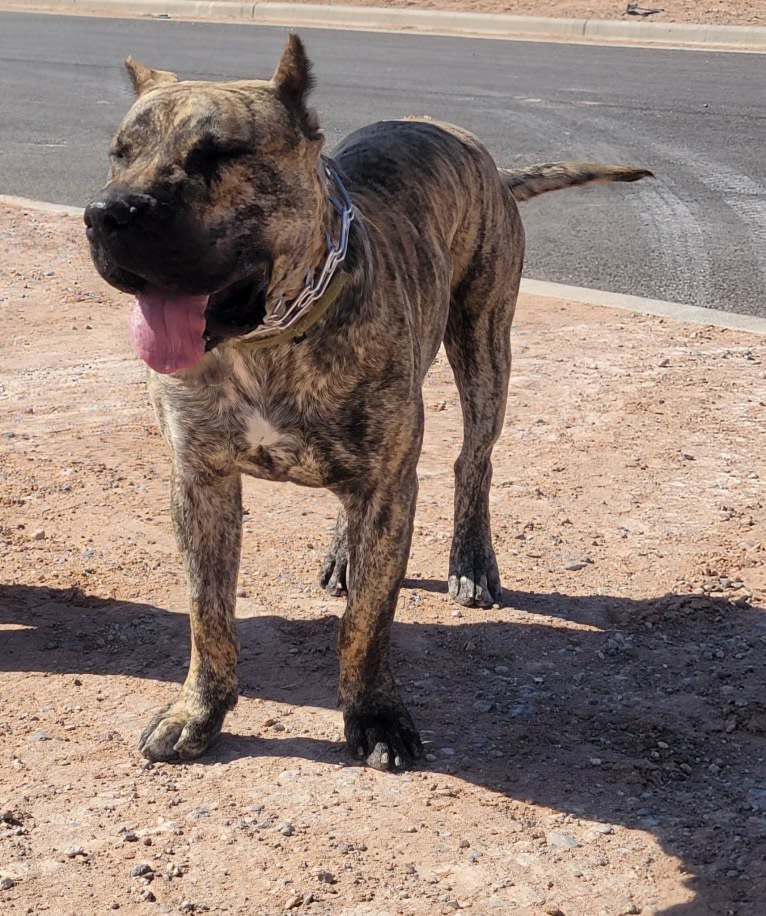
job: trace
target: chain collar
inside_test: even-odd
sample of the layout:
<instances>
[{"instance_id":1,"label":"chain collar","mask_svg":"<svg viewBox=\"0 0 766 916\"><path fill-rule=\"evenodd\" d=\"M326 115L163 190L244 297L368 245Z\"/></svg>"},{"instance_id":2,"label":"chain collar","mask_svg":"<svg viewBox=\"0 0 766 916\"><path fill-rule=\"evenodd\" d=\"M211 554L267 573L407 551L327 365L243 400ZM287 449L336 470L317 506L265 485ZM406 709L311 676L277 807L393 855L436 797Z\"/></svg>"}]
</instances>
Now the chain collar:
<instances>
[{"instance_id":1,"label":"chain collar","mask_svg":"<svg viewBox=\"0 0 766 916\"><path fill-rule=\"evenodd\" d=\"M347 191L336 169L329 159L322 159L322 166L326 176L339 192L340 197L330 194L329 199L341 222L337 245L328 231L327 234L327 254L317 279L312 268L307 271L304 289L296 298L288 303L281 295L260 326L238 339L263 347L274 346L304 333L324 314L340 293L347 277L338 269L345 259L348 247L350 225L354 217L353 206Z\"/></svg>"}]
</instances>

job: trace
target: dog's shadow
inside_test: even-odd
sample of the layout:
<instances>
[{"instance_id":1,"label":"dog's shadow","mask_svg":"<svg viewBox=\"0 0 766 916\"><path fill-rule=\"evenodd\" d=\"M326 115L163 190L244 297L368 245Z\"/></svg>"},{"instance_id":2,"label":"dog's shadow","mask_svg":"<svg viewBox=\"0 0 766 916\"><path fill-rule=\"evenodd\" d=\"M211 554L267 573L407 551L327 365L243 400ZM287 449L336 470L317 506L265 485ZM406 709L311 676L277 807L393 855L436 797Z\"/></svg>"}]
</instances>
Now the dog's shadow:
<instances>
[{"instance_id":1,"label":"dog's shadow","mask_svg":"<svg viewBox=\"0 0 766 916\"><path fill-rule=\"evenodd\" d=\"M664 913L743 912L766 892L766 830L749 846L739 836L743 817L766 825L763 754L766 709L762 695L766 617L762 609L699 596L665 596L639 601L616 596L576 596L508 591L504 603L526 613L520 624L493 619L493 611L467 610L449 624L396 623L393 630L394 662L405 699L422 730L428 753L425 768L451 774L495 791L580 817L649 831L688 867L695 900ZM0 585L1 670L130 676L179 681L185 672L188 638L187 616L151 606L87 596L80 591ZM239 620L242 651L239 672L242 694L296 705L335 707L337 615L300 621L265 615ZM346 756L342 744L289 733L266 737L226 734L200 764L253 756L283 756L337 763ZM422 592L445 592L444 582L407 579L404 594L416 605ZM445 619L456 608L444 598ZM552 626L551 617L566 621L566 626Z\"/></svg>"}]
</instances>

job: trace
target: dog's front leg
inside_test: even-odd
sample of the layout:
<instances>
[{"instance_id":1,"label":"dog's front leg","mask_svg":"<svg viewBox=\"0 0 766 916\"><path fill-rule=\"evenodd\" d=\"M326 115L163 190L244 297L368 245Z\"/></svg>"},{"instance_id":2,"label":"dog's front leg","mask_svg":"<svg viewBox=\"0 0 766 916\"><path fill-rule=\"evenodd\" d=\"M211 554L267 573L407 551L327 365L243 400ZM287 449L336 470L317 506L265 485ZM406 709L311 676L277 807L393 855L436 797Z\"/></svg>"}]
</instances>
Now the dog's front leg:
<instances>
[{"instance_id":1,"label":"dog's front leg","mask_svg":"<svg viewBox=\"0 0 766 916\"><path fill-rule=\"evenodd\" d=\"M146 758L165 761L196 757L203 753L220 732L226 712L235 706L237 699L236 667L238 647L234 618L236 587L241 545L241 475L193 477L174 467L172 482L172 515L176 536L183 558L190 590L191 656L188 674L178 697L155 715L141 736L140 749Z\"/></svg>"},{"instance_id":2,"label":"dog's front leg","mask_svg":"<svg viewBox=\"0 0 766 916\"><path fill-rule=\"evenodd\" d=\"M344 502L348 518L349 574L347 607L340 626L339 646L340 666L339 702L343 710L346 737L351 753L378 769L399 769L422 753L421 741L409 713L401 700L390 668L389 651L391 625L409 554L417 489L417 478L413 467L404 479L390 480L374 489L345 496Z\"/></svg>"}]
</instances>

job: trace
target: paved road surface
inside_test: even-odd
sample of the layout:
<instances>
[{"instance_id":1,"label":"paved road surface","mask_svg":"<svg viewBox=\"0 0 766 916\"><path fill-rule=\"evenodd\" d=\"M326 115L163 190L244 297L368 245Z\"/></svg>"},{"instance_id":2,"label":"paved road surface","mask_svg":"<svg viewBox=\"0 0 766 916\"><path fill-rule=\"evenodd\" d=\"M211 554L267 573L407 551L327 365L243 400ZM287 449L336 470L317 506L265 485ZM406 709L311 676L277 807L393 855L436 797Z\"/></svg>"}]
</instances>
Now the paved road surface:
<instances>
[{"instance_id":1,"label":"paved road surface","mask_svg":"<svg viewBox=\"0 0 766 916\"><path fill-rule=\"evenodd\" d=\"M587 158L648 166L659 176L654 182L562 192L523 205L529 243L525 275L535 278L766 316L766 160L762 149L766 124L766 56L639 49L303 29L319 80L315 99L331 148L342 135L368 121L417 113L458 122L479 134L503 166L561 158ZM130 101L120 62L129 52L151 64L193 77L270 76L287 31L283 29L156 20L123 20L0 13L0 192L80 205L103 183L108 138Z\"/></svg>"}]
</instances>

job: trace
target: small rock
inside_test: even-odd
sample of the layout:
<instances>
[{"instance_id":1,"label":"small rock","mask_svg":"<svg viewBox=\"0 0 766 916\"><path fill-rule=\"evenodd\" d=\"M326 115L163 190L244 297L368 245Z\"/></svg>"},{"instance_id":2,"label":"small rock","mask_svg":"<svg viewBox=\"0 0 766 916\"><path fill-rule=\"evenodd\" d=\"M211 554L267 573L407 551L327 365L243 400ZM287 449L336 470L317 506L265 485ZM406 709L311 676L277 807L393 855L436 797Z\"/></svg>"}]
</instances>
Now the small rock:
<instances>
[{"instance_id":1,"label":"small rock","mask_svg":"<svg viewBox=\"0 0 766 916\"><path fill-rule=\"evenodd\" d=\"M470 842L466 839L461 839L458 845L460 849L465 849L470 848Z\"/></svg>"},{"instance_id":2,"label":"small rock","mask_svg":"<svg viewBox=\"0 0 766 916\"><path fill-rule=\"evenodd\" d=\"M54 740L52 736L46 732L40 731L31 735L29 740L38 742L41 741L47 741Z\"/></svg>"},{"instance_id":3,"label":"small rock","mask_svg":"<svg viewBox=\"0 0 766 916\"><path fill-rule=\"evenodd\" d=\"M130 873L132 877L141 877L155 874L152 866L147 863L139 863L132 868Z\"/></svg>"},{"instance_id":4,"label":"small rock","mask_svg":"<svg viewBox=\"0 0 766 916\"><path fill-rule=\"evenodd\" d=\"M450 747L443 747L439 750L442 756L450 757L455 755L455 750Z\"/></svg>"},{"instance_id":5,"label":"small rock","mask_svg":"<svg viewBox=\"0 0 766 916\"><path fill-rule=\"evenodd\" d=\"M85 851L82 846L73 846L65 849L65 855L69 858L75 858L79 856L83 857L87 857L87 853Z\"/></svg>"},{"instance_id":6,"label":"small rock","mask_svg":"<svg viewBox=\"0 0 766 916\"><path fill-rule=\"evenodd\" d=\"M568 571L577 571L581 570L585 568L589 565L591 561L587 560L572 560L564 563L564 569Z\"/></svg>"},{"instance_id":7,"label":"small rock","mask_svg":"<svg viewBox=\"0 0 766 916\"><path fill-rule=\"evenodd\" d=\"M337 883L337 880L333 874L329 871L324 869L320 869L317 873L316 878L321 882L326 884L333 885Z\"/></svg>"},{"instance_id":8,"label":"small rock","mask_svg":"<svg viewBox=\"0 0 766 916\"><path fill-rule=\"evenodd\" d=\"M145 902L156 902L156 897L152 891L147 889L142 892L141 896L141 900Z\"/></svg>"},{"instance_id":9,"label":"small rock","mask_svg":"<svg viewBox=\"0 0 766 916\"><path fill-rule=\"evenodd\" d=\"M0 880L0 890L7 890L12 889L15 885L15 881L9 877L5 877Z\"/></svg>"},{"instance_id":10,"label":"small rock","mask_svg":"<svg viewBox=\"0 0 766 916\"><path fill-rule=\"evenodd\" d=\"M37 529L30 536L32 540L42 540L46 538L46 533L44 529Z\"/></svg>"},{"instance_id":11,"label":"small rock","mask_svg":"<svg viewBox=\"0 0 766 916\"><path fill-rule=\"evenodd\" d=\"M286 821L279 829L280 833L285 836L292 836L295 832L294 826L290 823Z\"/></svg>"},{"instance_id":12,"label":"small rock","mask_svg":"<svg viewBox=\"0 0 766 916\"><path fill-rule=\"evenodd\" d=\"M570 835L556 831L551 831L547 834L546 839L548 845L561 850L577 848L578 842Z\"/></svg>"},{"instance_id":13,"label":"small rock","mask_svg":"<svg viewBox=\"0 0 766 916\"><path fill-rule=\"evenodd\" d=\"M188 900L183 900L179 906L179 910L182 912L192 913L196 911L197 907L196 904Z\"/></svg>"},{"instance_id":14,"label":"small rock","mask_svg":"<svg viewBox=\"0 0 766 916\"><path fill-rule=\"evenodd\" d=\"M284 907L288 910L296 909L302 905L303 900L302 896L296 894L289 898Z\"/></svg>"}]
</instances>

